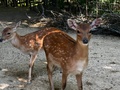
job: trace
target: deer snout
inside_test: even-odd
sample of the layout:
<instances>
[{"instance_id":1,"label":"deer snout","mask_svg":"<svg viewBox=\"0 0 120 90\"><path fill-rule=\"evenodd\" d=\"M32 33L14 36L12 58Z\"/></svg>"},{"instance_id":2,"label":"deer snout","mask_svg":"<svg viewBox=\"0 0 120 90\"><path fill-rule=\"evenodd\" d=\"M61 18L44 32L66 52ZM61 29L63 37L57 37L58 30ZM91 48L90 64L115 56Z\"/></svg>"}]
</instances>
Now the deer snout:
<instances>
[{"instance_id":1,"label":"deer snout","mask_svg":"<svg viewBox=\"0 0 120 90\"><path fill-rule=\"evenodd\" d=\"M88 43L88 39L87 38L83 38L82 42L84 43L82 44L87 44Z\"/></svg>"},{"instance_id":2,"label":"deer snout","mask_svg":"<svg viewBox=\"0 0 120 90\"><path fill-rule=\"evenodd\" d=\"M0 38L0 42L3 42L3 39L1 35Z\"/></svg>"},{"instance_id":3,"label":"deer snout","mask_svg":"<svg viewBox=\"0 0 120 90\"><path fill-rule=\"evenodd\" d=\"M0 38L0 42L3 42L3 40L4 39Z\"/></svg>"}]
</instances>

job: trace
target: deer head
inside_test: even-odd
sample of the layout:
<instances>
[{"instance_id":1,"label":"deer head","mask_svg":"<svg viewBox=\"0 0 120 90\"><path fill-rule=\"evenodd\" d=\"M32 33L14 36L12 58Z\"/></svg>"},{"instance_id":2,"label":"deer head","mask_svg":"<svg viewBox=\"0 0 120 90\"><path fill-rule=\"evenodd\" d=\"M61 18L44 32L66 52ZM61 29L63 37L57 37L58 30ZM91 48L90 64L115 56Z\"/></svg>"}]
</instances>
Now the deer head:
<instances>
[{"instance_id":1,"label":"deer head","mask_svg":"<svg viewBox=\"0 0 120 90\"><path fill-rule=\"evenodd\" d=\"M21 22L20 20L14 27L8 27L4 28L3 32L2 30L2 35L0 39L0 42L6 42L13 39L16 34L15 32L16 32L18 26L20 26Z\"/></svg>"},{"instance_id":2,"label":"deer head","mask_svg":"<svg viewBox=\"0 0 120 90\"><path fill-rule=\"evenodd\" d=\"M99 23L100 25L101 19L95 19L92 23L91 25L87 23L78 24L74 21L76 20L68 19L67 22L69 27L76 31L77 33L77 38L79 38L80 42L81 40L83 44L88 44L89 41L91 36L91 32L90 34L91 29L96 28L97 25L98 27Z\"/></svg>"}]
</instances>

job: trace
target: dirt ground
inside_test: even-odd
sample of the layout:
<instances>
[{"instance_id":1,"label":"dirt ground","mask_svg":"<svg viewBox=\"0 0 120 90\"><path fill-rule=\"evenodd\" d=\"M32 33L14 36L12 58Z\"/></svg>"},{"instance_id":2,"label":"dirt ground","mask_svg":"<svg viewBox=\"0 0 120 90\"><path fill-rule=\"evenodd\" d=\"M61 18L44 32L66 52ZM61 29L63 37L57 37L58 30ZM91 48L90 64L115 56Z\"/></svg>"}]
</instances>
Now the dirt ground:
<instances>
[{"instance_id":1,"label":"dirt ground","mask_svg":"<svg viewBox=\"0 0 120 90\"><path fill-rule=\"evenodd\" d=\"M83 77L83 84L84 90L119 90L120 88L120 61L119 63L120 55L120 37L113 36L97 35L93 35L89 44L89 63L87 68L84 72ZM34 66L33 77L32 83L28 85L26 82L27 82L28 70L29 56L26 55L21 52L17 49L13 47L9 42L6 43L0 43L0 90L49 90L49 85L46 67L46 60L45 55L43 50L41 50L36 61ZM21 16L17 15L19 14L14 14L16 12L13 12L9 14L6 10L2 10L2 12L0 14L0 21L8 23L15 21L14 22L18 21L18 19L17 20L15 19L19 17L20 20L22 18L22 14L24 17L24 13L19 12ZM56 69L53 73L53 79L56 90L60 90L61 84L61 74L59 69ZM70 75L68 78L68 80L66 90L78 90L77 87L76 80L74 76ZM21 25L18 29L17 33L18 32L21 35L32 32L39 29L35 28L24 27ZM75 38L75 34L67 33L74 38ZM0 25L0 33L3 29ZM15 18L13 18L13 14L15 15ZM1 37L1 33L0 35Z\"/></svg>"}]
</instances>

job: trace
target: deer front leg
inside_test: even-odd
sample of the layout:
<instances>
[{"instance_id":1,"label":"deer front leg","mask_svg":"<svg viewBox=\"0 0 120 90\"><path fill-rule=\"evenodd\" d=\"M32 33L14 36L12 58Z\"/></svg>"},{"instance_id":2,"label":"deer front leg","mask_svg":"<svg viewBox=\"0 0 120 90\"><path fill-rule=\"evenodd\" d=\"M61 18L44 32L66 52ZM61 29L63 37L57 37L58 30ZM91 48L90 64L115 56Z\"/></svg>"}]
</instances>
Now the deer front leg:
<instances>
[{"instance_id":1,"label":"deer front leg","mask_svg":"<svg viewBox=\"0 0 120 90\"><path fill-rule=\"evenodd\" d=\"M78 90L83 90L82 79L82 72L81 74L77 74L76 77L78 88Z\"/></svg>"},{"instance_id":2,"label":"deer front leg","mask_svg":"<svg viewBox=\"0 0 120 90\"><path fill-rule=\"evenodd\" d=\"M32 69L35 61L37 57L37 54L33 54L35 55L31 55L29 66L29 70L28 79L28 83L31 83L31 79Z\"/></svg>"},{"instance_id":3,"label":"deer front leg","mask_svg":"<svg viewBox=\"0 0 120 90\"><path fill-rule=\"evenodd\" d=\"M64 90L66 86L67 78L68 74L64 72L66 72L67 71L63 71L62 76L62 89L60 90Z\"/></svg>"}]
</instances>

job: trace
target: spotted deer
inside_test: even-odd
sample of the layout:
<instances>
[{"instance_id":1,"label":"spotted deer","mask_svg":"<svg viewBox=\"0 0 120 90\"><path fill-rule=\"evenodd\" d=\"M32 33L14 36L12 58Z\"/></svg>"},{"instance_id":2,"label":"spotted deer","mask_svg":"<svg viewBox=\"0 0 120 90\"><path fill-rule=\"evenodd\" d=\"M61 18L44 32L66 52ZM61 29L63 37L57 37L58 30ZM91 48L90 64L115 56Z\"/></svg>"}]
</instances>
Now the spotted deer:
<instances>
[{"instance_id":1,"label":"spotted deer","mask_svg":"<svg viewBox=\"0 0 120 90\"><path fill-rule=\"evenodd\" d=\"M44 48L47 60L47 66L48 76L50 84L50 90L55 90L54 87L52 77L52 73L53 67L54 65L60 67L61 67L62 71L62 85L61 90L64 90L66 86L67 78L69 74L73 74L76 75L77 85L79 90L83 90L82 81L82 75L83 71L86 67L88 64L88 44L90 40L91 36L90 30L100 23L101 20L99 19L95 19L92 23L91 25L90 25L86 23L77 24L74 20L70 19L68 19L67 22L69 27L75 30L76 30L77 35L77 39L75 40L68 35L64 32L61 31L61 32L52 33L48 35L44 38L43 44L43 48Z\"/></svg>"},{"instance_id":2,"label":"spotted deer","mask_svg":"<svg viewBox=\"0 0 120 90\"><path fill-rule=\"evenodd\" d=\"M18 22L15 27L5 27L3 31L2 32L2 37L0 38L0 42L6 42L10 41L12 45L24 53L29 55L30 57L29 69L28 78L28 83L31 83L31 78L32 80L31 75L33 66L35 61L37 57L37 55L39 51L42 47L43 43L43 40L45 36L51 33L58 32L58 31L57 29L52 27L48 28L46 28L30 33L23 36L21 36L15 31L17 31L17 27L20 26L21 22Z\"/></svg>"}]
</instances>

